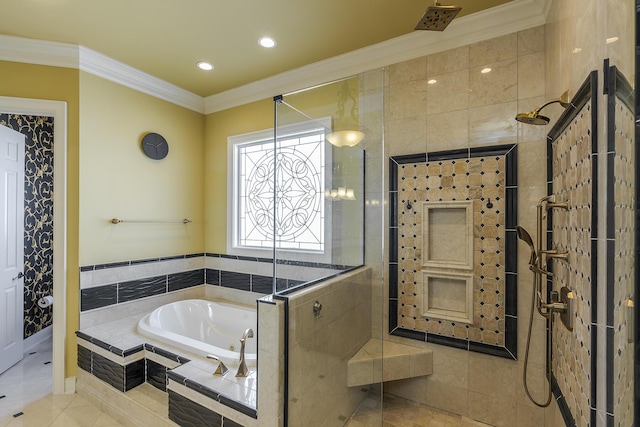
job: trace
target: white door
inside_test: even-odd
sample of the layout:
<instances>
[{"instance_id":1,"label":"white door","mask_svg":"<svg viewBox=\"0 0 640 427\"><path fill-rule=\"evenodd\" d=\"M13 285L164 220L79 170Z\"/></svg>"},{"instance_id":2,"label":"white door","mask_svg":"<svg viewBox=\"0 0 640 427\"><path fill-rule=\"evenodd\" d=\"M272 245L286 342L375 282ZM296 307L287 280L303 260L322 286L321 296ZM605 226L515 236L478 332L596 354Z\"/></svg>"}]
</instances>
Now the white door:
<instances>
[{"instance_id":1,"label":"white door","mask_svg":"<svg viewBox=\"0 0 640 427\"><path fill-rule=\"evenodd\" d=\"M0 126L0 240L1 247L0 254L0 374L22 359L23 351L23 304L24 210L24 154L25 144L23 135L4 126Z\"/></svg>"}]
</instances>

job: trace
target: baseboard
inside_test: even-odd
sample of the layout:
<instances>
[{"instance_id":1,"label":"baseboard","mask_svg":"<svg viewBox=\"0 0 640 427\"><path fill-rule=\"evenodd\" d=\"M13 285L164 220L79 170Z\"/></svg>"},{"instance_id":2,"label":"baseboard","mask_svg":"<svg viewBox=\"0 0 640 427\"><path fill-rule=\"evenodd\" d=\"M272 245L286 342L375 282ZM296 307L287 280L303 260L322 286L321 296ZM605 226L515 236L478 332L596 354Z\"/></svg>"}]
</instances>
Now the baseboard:
<instances>
[{"instance_id":1,"label":"baseboard","mask_svg":"<svg viewBox=\"0 0 640 427\"><path fill-rule=\"evenodd\" d=\"M65 378L65 384L64 393L67 394L74 394L76 391L76 377L67 377L69 378Z\"/></svg>"},{"instance_id":2,"label":"baseboard","mask_svg":"<svg viewBox=\"0 0 640 427\"><path fill-rule=\"evenodd\" d=\"M52 339L53 329L53 325L50 325L23 340L23 352L26 353L30 352L33 348L42 342L48 339Z\"/></svg>"}]
</instances>

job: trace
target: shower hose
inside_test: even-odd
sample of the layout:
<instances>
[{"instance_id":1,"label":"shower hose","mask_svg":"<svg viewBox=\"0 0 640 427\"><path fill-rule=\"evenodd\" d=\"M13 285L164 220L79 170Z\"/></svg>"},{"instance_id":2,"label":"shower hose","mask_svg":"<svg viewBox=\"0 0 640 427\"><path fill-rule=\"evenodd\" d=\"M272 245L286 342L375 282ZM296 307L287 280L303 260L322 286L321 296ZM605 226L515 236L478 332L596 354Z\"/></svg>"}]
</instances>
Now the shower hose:
<instances>
[{"instance_id":1,"label":"shower hose","mask_svg":"<svg viewBox=\"0 0 640 427\"><path fill-rule=\"evenodd\" d=\"M528 361L530 348L534 313L536 308L534 302L536 299L539 278L537 273L533 272L534 278L534 282L532 287L533 291L531 301L531 306L527 339L525 353L523 375L523 382L525 391L528 397L536 406L544 408L550 405L552 398L552 393L550 382L549 384L547 399L544 403L540 403L533 398L529 390L527 380ZM553 335L553 316L552 314L547 318L550 320L549 327L547 331L546 350L545 373L549 372L549 382L551 381L552 374L551 359L551 346Z\"/></svg>"}]
</instances>

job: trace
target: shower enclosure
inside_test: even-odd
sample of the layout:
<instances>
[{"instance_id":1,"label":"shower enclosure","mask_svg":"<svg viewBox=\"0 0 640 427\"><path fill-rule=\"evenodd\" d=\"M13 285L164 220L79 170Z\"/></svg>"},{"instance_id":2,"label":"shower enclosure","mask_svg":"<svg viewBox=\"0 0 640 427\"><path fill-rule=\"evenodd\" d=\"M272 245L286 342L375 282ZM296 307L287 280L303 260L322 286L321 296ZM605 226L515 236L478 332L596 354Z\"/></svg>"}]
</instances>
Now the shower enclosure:
<instances>
[{"instance_id":1,"label":"shower enclosure","mask_svg":"<svg viewBox=\"0 0 640 427\"><path fill-rule=\"evenodd\" d=\"M350 387L350 360L373 338L381 339L383 332L384 259L382 221L384 217L383 106L383 71L377 70L301 91L274 97L274 134L268 143L246 146L242 168L251 179L246 187L238 188L240 212L248 212L238 239L255 244L273 245L273 284L269 303L278 304L278 312L272 312L273 305L259 304L260 317L281 319L275 321L280 329L275 339L283 354L259 365L262 369L270 363L281 368L276 404L282 406L277 416L284 425L345 425L359 406L366 405L372 410L373 425L381 425L382 347L377 348L379 362L370 376L370 383Z\"/></svg>"}]
</instances>

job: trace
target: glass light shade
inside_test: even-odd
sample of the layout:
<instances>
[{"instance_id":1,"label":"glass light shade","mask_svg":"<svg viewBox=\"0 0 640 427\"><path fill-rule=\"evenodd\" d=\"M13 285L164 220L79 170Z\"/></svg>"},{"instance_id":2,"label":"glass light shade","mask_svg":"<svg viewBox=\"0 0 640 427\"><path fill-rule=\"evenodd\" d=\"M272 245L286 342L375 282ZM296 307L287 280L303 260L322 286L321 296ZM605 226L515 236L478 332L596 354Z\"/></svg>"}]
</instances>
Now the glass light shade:
<instances>
[{"instance_id":1,"label":"glass light shade","mask_svg":"<svg viewBox=\"0 0 640 427\"><path fill-rule=\"evenodd\" d=\"M351 147L356 145L364 139L365 135L363 132L351 130L343 130L330 133L326 135L326 139L333 145L337 147L341 147L346 146Z\"/></svg>"}]
</instances>

